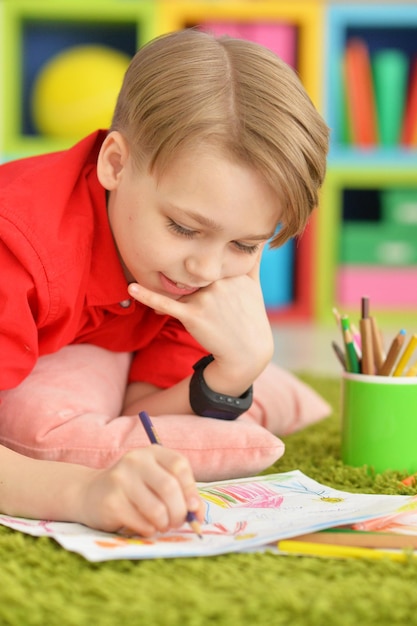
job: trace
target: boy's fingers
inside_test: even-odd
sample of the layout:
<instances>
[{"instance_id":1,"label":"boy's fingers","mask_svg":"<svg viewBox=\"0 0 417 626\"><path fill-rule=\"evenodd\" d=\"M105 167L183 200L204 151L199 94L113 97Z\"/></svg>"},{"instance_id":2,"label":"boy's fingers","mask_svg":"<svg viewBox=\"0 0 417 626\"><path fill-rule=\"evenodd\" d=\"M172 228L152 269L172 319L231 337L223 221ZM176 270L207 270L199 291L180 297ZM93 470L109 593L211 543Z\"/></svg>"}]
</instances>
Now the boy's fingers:
<instances>
[{"instance_id":1,"label":"boy's fingers","mask_svg":"<svg viewBox=\"0 0 417 626\"><path fill-rule=\"evenodd\" d=\"M178 318L181 312L181 303L177 302L177 301L147 289L136 283L131 283L128 287L128 292L134 299L155 310L156 313L167 315Z\"/></svg>"},{"instance_id":2,"label":"boy's fingers","mask_svg":"<svg viewBox=\"0 0 417 626\"><path fill-rule=\"evenodd\" d=\"M187 458L172 449L159 447L157 445L154 450L155 460L159 466L159 470L154 470L147 480L148 487L165 503L170 519L170 525L175 526L181 525L184 522L187 511L192 511L198 514L199 519L201 519L202 503L196 485L191 467Z\"/></svg>"},{"instance_id":3,"label":"boy's fingers","mask_svg":"<svg viewBox=\"0 0 417 626\"><path fill-rule=\"evenodd\" d=\"M196 513L199 519L203 519L204 506L198 491L189 461L183 456L172 450L164 449L166 453L165 460L166 460L165 467L178 481L184 497L188 511L191 511Z\"/></svg>"}]
</instances>

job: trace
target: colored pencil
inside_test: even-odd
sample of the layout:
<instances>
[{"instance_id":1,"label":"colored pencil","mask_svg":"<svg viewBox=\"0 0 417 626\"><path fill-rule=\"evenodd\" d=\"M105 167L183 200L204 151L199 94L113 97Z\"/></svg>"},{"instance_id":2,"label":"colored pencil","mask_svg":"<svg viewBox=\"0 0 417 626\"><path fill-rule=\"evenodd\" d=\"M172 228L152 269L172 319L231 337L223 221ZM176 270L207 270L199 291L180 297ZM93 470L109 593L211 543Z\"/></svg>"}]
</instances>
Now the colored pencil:
<instances>
[{"instance_id":1,"label":"colored pencil","mask_svg":"<svg viewBox=\"0 0 417 626\"><path fill-rule=\"evenodd\" d=\"M417 345L417 334L413 334L410 339L393 373L393 376L400 376L403 372L409 360Z\"/></svg>"},{"instance_id":2,"label":"colored pencil","mask_svg":"<svg viewBox=\"0 0 417 626\"><path fill-rule=\"evenodd\" d=\"M332 341L331 344L336 356L341 364L344 370L346 370L346 361L345 356L343 351L338 344L334 341Z\"/></svg>"},{"instance_id":3,"label":"colored pencil","mask_svg":"<svg viewBox=\"0 0 417 626\"><path fill-rule=\"evenodd\" d=\"M417 375L417 362L415 362L408 370L406 374L407 377L412 377Z\"/></svg>"},{"instance_id":4,"label":"colored pencil","mask_svg":"<svg viewBox=\"0 0 417 626\"><path fill-rule=\"evenodd\" d=\"M393 340L389 349L385 360L383 364L378 372L378 375L389 376L393 368L395 363L404 343L405 339L406 331L402 328Z\"/></svg>"},{"instance_id":5,"label":"colored pencil","mask_svg":"<svg viewBox=\"0 0 417 626\"><path fill-rule=\"evenodd\" d=\"M360 325L361 338L362 349L361 372L367 375L371 375L375 374L375 365L373 351L372 335L372 331L371 320L368 318L364 319L361 319L359 323Z\"/></svg>"},{"instance_id":6,"label":"colored pencil","mask_svg":"<svg viewBox=\"0 0 417 626\"><path fill-rule=\"evenodd\" d=\"M359 330L354 323L350 323L350 327L352 334L353 341L357 355L358 359L361 359L362 355L361 346L361 335Z\"/></svg>"},{"instance_id":7,"label":"colored pencil","mask_svg":"<svg viewBox=\"0 0 417 626\"><path fill-rule=\"evenodd\" d=\"M328 544L322 544L310 542L300 541L290 539L288 540L282 540L278 542L277 547L281 552L295 554L301 556L315 556L322 557L345 558L382 559L386 558L391 560L403 562L408 560L408 555L403 552L394 552L362 547L340 545Z\"/></svg>"},{"instance_id":8,"label":"colored pencil","mask_svg":"<svg viewBox=\"0 0 417 626\"><path fill-rule=\"evenodd\" d=\"M361 299L361 315L363 319L369 318L369 310L370 306L369 297L364 295Z\"/></svg>"},{"instance_id":9,"label":"colored pencil","mask_svg":"<svg viewBox=\"0 0 417 626\"><path fill-rule=\"evenodd\" d=\"M291 539L299 541L324 544L352 546L370 548L395 549L413 549L417 548L417 536L398 532L394 533L378 531L362 531L344 527L337 527L316 532L300 535Z\"/></svg>"},{"instance_id":10,"label":"colored pencil","mask_svg":"<svg viewBox=\"0 0 417 626\"><path fill-rule=\"evenodd\" d=\"M332 310L335 320L339 328L341 327L341 316L337 308L335 306Z\"/></svg>"},{"instance_id":11,"label":"colored pencil","mask_svg":"<svg viewBox=\"0 0 417 626\"><path fill-rule=\"evenodd\" d=\"M360 338L359 333L355 338L353 331L353 325L351 328L354 347L356 352L357 358L359 361L361 358ZM343 353L339 347L332 344L332 347L335 352L337 357L343 366L345 370L347 369L346 365L346 361L343 355L343 361L341 357ZM341 319L341 315L338 309L335 306L332 310L335 320L340 330L342 330ZM357 341L359 337L359 342Z\"/></svg>"},{"instance_id":12,"label":"colored pencil","mask_svg":"<svg viewBox=\"0 0 417 626\"><path fill-rule=\"evenodd\" d=\"M374 358L376 371L378 372L382 365L385 359L383 344L381 334L375 317L371 316L370 317L372 329L373 354Z\"/></svg>"},{"instance_id":13,"label":"colored pencil","mask_svg":"<svg viewBox=\"0 0 417 626\"><path fill-rule=\"evenodd\" d=\"M369 317L369 297L362 297L362 316L359 322L360 328L362 352L361 370L362 374L371 375L375 374L375 367L373 351L372 330L371 321Z\"/></svg>"},{"instance_id":14,"label":"colored pencil","mask_svg":"<svg viewBox=\"0 0 417 626\"><path fill-rule=\"evenodd\" d=\"M347 371L353 373L360 373L359 363L355 349L351 332L350 327L349 320L347 316L343 316L341 319L345 349L346 351L346 361Z\"/></svg>"},{"instance_id":15,"label":"colored pencil","mask_svg":"<svg viewBox=\"0 0 417 626\"><path fill-rule=\"evenodd\" d=\"M140 411L139 416L140 420L151 443L154 444L162 445L161 441L148 414L144 411ZM195 516L194 512L189 511L186 516L186 521L197 535L202 539L201 528L199 523Z\"/></svg>"}]
</instances>

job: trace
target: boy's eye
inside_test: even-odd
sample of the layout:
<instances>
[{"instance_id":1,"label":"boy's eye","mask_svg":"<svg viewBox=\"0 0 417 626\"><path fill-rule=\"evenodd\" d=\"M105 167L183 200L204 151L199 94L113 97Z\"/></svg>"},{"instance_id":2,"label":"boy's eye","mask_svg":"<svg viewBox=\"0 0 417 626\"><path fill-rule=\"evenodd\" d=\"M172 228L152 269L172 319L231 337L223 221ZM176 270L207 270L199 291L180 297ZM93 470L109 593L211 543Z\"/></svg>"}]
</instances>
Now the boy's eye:
<instances>
[{"instance_id":1,"label":"boy's eye","mask_svg":"<svg viewBox=\"0 0 417 626\"><path fill-rule=\"evenodd\" d=\"M259 249L260 245L258 244L250 245L246 245L241 243L237 241L232 242L236 248L240 251L248 254L252 254L256 253Z\"/></svg>"},{"instance_id":2,"label":"boy's eye","mask_svg":"<svg viewBox=\"0 0 417 626\"><path fill-rule=\"evenodd\" d=\"M176 234L188 238L192 238L198 235L199 231L188 228L181 225L170 218L168 220L168 228ZM256 244L252 245L244 244L238 241L231 241L232 245L240 252L248 254L254 254L259 250L260 244Z\"/></svg>"},{"instance_id":3,"label":"boy's eye","mask_svg":"<svg viewBox=\"0 0 417 626\"><path fill-rule=\"evenodd\" d=\"M186 228L175 222L171 219L169 219L168 222L168 228L170 229L177 234L187 237L191 238L195 235L197 231L190 229Z\"/></svg>"}]
</instances>

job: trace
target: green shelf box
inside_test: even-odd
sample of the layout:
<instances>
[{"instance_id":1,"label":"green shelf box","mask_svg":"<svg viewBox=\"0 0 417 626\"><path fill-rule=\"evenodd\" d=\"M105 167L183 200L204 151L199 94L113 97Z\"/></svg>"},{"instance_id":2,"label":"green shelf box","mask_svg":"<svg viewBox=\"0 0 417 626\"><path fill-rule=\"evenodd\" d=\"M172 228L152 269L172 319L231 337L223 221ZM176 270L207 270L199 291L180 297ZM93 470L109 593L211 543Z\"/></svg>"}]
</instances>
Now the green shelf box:
<instances>
[{"instance_id":1,"label":"green shelf box","mask_svg":"<svg viewBox=\"0 0 417 626\"><path fill-rule=\"evenodd\" d=\"M417 187L413 188L399 188L387 189L381 193L381 199L382 219L387 222L408 225L417 225Z\"/></svg>"},{"instance_id":2,"label":"green shelf box","mask_svg":"<svg viewBox=\"0 0 417 626\"><path fill-rule=\"evenodd\" d=\"M417 225L407 225L385 222L347 222L341 227L340 248L340 263L344 265L379 265L392 267L417 265Z\"/></svg>"}]
</instances>

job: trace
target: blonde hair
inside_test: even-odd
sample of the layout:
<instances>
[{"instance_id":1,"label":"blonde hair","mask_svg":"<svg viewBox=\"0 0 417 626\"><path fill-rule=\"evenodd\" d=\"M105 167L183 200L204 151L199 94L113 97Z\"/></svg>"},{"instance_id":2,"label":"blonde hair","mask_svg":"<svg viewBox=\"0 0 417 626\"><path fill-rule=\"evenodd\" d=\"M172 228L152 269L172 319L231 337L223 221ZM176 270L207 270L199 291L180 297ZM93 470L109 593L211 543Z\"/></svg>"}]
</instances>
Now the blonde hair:
<instances>
[{"instance_id":1,"label":"blonde hair","mask_svg":"<svg viewBox=\"0 0 417 626\"><path fill-rule=\"evenodd\" d=\"M127 70L117 103L111 129L120 131L129 142L135 162L139 165L149 161L151 171L161 172L181 149L198 145L214 145L231 159L254 168L274 190L282 212L280 229L271 241L274 248L302 232L314 207L318 204L318 191L324 179L328 144L328 129L313 105L294 71L269 50L255 43L225 36L218 38L195 29L186 29L157 38L139 50Z\"/></svg>"}]
</instances>

